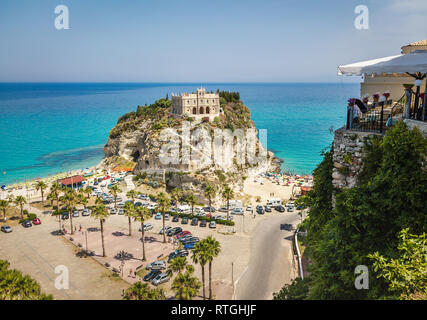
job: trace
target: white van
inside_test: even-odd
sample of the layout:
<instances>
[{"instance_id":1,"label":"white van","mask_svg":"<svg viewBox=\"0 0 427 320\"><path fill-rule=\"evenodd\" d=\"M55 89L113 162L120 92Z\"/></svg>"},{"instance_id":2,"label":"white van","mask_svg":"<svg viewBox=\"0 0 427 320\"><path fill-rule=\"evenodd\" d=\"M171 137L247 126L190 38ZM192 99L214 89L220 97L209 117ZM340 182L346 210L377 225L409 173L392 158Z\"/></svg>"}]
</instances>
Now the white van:
<instances>
[{"instance_id":1,"label":"white van","mask_svg":"<svg viewBox=\"0 0 427 320\"><path fill-rule=\"evenodd\" d=\"M241 200L230 200L229 203L229 207L231 210L237 208L241 208L243 207L242 202Z\"/></svg>"},{"instance_id":2,"label":"white van","mask_svg":"<svg viewBox=\"0 0 427 320\"><path fill-rule=\"evenodd\" d=\"M191 206L187 205L182 205L178 207L178 213L188 214L191 213Z\"/></svg>"},{"instance_id":3,"label":"white van","mask_svg":"<svg viewBox=\"0 0 427 320\"><path fill-rule=\"evenodd\" d=\"M282 203L280 199L278 198L272 198L267 200L267 205L270 206L274 207L277 206L282 205Z\"/></svg>"}]
</instances>

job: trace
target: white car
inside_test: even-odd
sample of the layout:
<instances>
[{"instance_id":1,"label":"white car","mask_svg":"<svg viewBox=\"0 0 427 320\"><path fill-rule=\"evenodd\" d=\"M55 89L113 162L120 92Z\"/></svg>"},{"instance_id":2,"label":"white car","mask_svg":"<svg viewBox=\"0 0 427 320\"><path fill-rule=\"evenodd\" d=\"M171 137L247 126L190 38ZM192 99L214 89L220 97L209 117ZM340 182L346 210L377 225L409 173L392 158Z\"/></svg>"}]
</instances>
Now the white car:
<instances>
[{"instance_id":1,"label":"white car","mask_svg":"<svg viewBox=\"0 0 427 320\"><path fill-rule=\"evenodd\" d=\"M82 215L83 216L90 216L90 210L86 208L84 210L83 208Z\"/></svg>"},{"instance_id":2,"label":"white car","mask_svg":"<svg viewBox=\"0 0 427 320\"><path fill-rule=\"evenodd\" d=\"M231 213L231 214L240 215L244 215L244 211L243 208L234 208Z\"/></svg>"},{"instance_id":3,"label":"white car","mask_svg":"<svg viewBox=\"0 0 427 320\"><path fill-rule=\"evenodd\" d=\"M117 209L115 208L111 208L110 210L110 214L116 214L117 213Z\"/></svg>"},{"instance_id":4,"label":"white car","mask_svg":"<svg viewBox=\"0 0 427 320\"><path fill-rule=\"evenodd\" d=\"M247 206L246 211L252 211L252 207L251 206Z\"/></svg>"},{"instance_id":5,"label":"white car","mask_svg":"<svg viewBox=\"0 0 427 320\"><path fill-rule=\"evenodd\" d=\"M79 211L77 210L75 210L72 215L72 217L79 217Z\"/></svg>"},{"instance_id":6,"label":"white car","mask_svg":"<svg viewBox=\"0 0 427 320\"><path fill-rule=\"evenodd\" d=\"M120 209L118 213L118 215L124 215L124 210L122 209Z\"/></svg>"},{"instance_id":7,"label":"white car","mask_svg":"<svg viewBox=\"0 0 427 320\"><path fill-rule=\"evenodd\" d=\"M157 261L147 264L146 269L147 270L157 270L166 269L166 262L161 260L160 260L158 261Z\"/></svg>"},{"instance_id":8,"label":"white car","mask_svg":"<svg viewBox=\"0 0 427 320\"><path fill-rule=\"evenodd\" d=\"M153 225L151 223L148 223L144 224L144 231L148 231L152 229L153 229ZM140 233L142 230L142 229L140 226L138 230Z\"/></svg>"},{"instance_id":9,"label":"white car","mask_svg":"<svg viewBox=\"0 0 427 320\"><path fill-rule=\"evenodd\" d=\"M170 226L165 226L164 231L162 226L162 228L161 228L159 233L162 234L165 232L166 233L171 229L173 228Z\"/></svg>"}]
</instances>

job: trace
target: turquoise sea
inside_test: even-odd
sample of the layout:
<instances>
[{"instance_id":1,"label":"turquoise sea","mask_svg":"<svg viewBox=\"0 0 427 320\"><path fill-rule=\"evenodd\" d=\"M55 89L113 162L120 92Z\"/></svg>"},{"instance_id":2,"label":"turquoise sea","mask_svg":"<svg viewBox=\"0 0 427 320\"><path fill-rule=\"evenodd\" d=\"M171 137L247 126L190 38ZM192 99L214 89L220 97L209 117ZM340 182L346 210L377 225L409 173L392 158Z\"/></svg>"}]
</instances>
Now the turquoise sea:
<instances>
[{"instance_id":1,"label":"turquoise sea","mask_svg":"<svg viewBox=\"0 0 427 320\"><path fill-rule=\"evenodd\" d=\"M0 184L8 184L43 177L63 171L83 168L97 164L103 156L102 147L107 141L109 131L116 123L119 116L135 109L137 105L148 104L159 98L172 93L193 91L202 85L209 90L224 90L239 91L243 101L250 109L254 121L258 129L268 129L268 148L285 161L281 166L284 171L303 174L312 172L321 159L320 152L329 146L333 138L331 128L336 129L345 124L345 108L348 97L359 96L359 84L344 83L144 83L0 83Z\"/></svg>"}]
</instances>

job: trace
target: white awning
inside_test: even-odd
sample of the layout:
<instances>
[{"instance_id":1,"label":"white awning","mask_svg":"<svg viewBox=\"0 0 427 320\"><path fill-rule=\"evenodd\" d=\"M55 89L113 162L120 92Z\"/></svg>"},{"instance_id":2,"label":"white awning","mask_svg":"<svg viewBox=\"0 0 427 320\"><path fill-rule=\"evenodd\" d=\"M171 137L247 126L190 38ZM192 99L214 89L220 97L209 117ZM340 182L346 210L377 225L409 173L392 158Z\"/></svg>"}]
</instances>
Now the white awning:
<instances>
[{"instance_id":1,"label":"white awning","mask_svg":"<svg viewBox=\"0 0 427 320\"><path fill-rule=\"evenodd\" d=\"M338 75L359 75L367 74L365 75L380 74L401 74L410 73L412 74L418 72L423 73L427 73L427 51L420 51L413 51L412 53L386 57L377 59L364 61L346 65L338 66Z\"/></svg>"}]
</instances>

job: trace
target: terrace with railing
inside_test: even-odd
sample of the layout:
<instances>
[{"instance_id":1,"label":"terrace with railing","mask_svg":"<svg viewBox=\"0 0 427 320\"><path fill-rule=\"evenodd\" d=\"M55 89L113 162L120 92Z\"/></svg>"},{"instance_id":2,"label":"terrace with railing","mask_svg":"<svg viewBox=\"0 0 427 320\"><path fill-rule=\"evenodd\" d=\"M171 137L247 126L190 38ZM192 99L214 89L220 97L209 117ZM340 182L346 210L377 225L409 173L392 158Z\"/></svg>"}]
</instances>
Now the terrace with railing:
<instances>
[{"instance_id":1,"label":"terrace with railing","mask_svg":"<svg viewBox=\"0 0 427 320\"><path fill-rule=\"evenodd\" d=\"M368 132L383 133L394 124L396 120L409 119L426 122L427 114L424 104L424 95L413 91L409 87L405 89L405 93L401 98L394 102L386 99L383 95L380 100L372 103L364 103L359 100L355 103L354 101L349 101L349 105L347 109L347 114L346 129L349 130L364 132Z\"/></svg>"}]
</instances>

